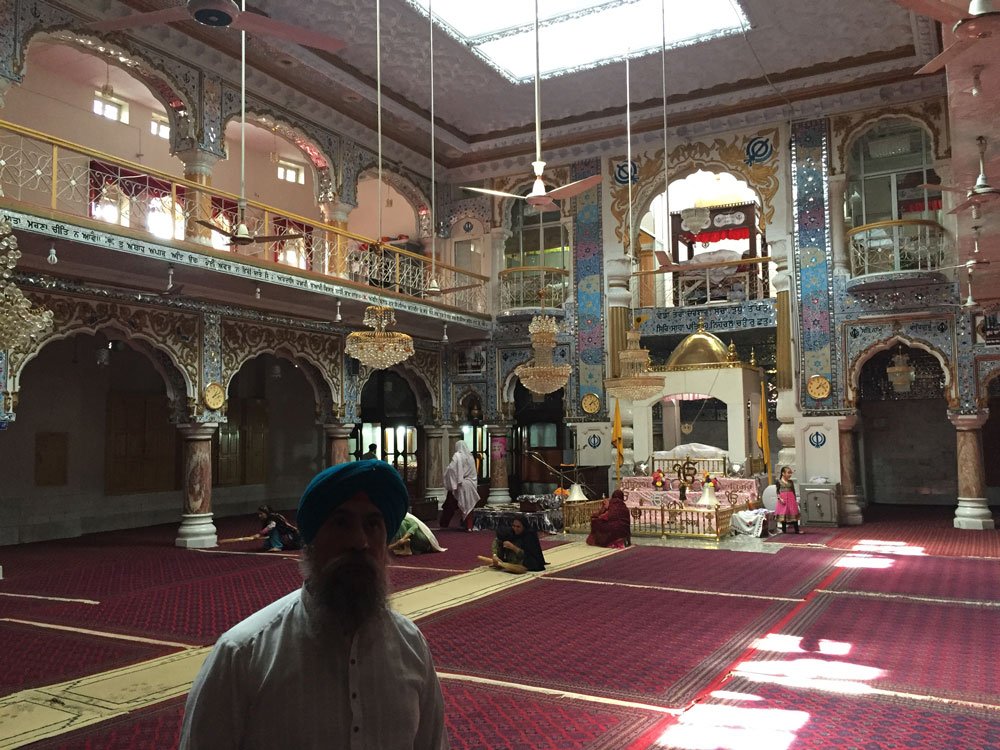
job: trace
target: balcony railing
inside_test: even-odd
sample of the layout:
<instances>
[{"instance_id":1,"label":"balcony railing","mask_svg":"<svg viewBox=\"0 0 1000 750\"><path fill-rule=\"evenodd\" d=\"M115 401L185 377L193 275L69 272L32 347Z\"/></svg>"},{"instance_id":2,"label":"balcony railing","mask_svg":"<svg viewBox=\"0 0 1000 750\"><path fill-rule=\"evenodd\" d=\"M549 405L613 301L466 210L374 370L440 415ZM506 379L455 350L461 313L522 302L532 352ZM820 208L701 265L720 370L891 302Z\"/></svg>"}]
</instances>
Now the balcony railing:
<instances>
[{"instance_id":1,"label":"balcony railing","mask_svg":"<svg viewBox=\"0 0 1000 750\"><path fill-rule=\"evenodd\" d=\"M651 280L663 276L665 307L687 307L765 299L770 296L770 284L767 264L771 262L770 256L698 264L696 259L690 265L678 264L659 269L639 271L633 275L640 277L643 287L647 287ZM648 290L644 296L650 296Z\"/></svg>"},{"instance_id":2,"label":"balcony railing","mask_svg":"<svg viewBox=\"0 0 1000 750\"><path fill-rule=\"evenodd\" d=\"M254 258L287 271L297 269L359 285L365 285L478 314L488 314L487 277L431 260L417 253L356 235L318 221L248 200L243 218L252 236L271 236L279 239L231 247L224 232L214 232L198 222L207 221L227 231L237 222L238 196L206 186L0 120L0 188L5 198L67 218L75 217L153 241L181 243L193 251L208 248ZM427 294L432 277L436 279L440 294ZM304 235L294 239L281 239L281 235Z\"/></svg>"},{"instance_id":3,"label":"balcony railing","mask_svg":"<svg viewBox=\"0 0 1000 750\"><path fill-rule=\"evenodd\" d=\"M933 271L946 265L949 254L949 239L943 227L934 220L897 220L874 223L852 229L847 234L850 250L851 271L853 278L875 274L915 271Z\"/></svg>"},{"instance_id":4,"label":"balcony railing","mask_svg":"<svg viewBox=\"0 0 1000 750\"><path fill-rule=\"evenodd\" d=\"M499 272L500 290L500 310L505 311L521 308L560 308L566 302L569 292L570 274L568 270L541 266L524 266L505 269Z\"/></svg>"}]
</instances>

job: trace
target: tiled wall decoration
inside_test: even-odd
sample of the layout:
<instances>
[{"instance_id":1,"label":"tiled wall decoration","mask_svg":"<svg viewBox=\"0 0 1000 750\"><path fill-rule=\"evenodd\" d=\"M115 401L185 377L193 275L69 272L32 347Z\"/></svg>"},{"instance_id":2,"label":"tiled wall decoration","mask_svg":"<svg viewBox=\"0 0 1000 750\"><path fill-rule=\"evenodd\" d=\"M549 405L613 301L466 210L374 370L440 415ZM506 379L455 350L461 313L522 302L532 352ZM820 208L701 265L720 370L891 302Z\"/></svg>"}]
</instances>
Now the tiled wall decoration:
<instances>
[{"instance_id":1,"label":"tiled wall decoration","mask_svg":"<svg viewBox=\"0 0 1000 750\"><path fill-rule=\"evenodd\" d=\"M798 283L800 326L800 354L799 371L803 379L817 374L830 378L835 395L841 392L840 378L833 354L833 323L832 262L829 227L830 223L827 182L829 171L828 120L818 119L793 123L791 144L794 228L794 266ZM835 407L839 399L816 401L802 389L802 408L809 412L824 411Z\"/></svg>"},{"instance_id":2,"label":"tiled wall decoration","mask_svg":"<svg viewBox=\"0 0 1000 750\"><path fill-rule=\"evenodd\" d=\"M574 245L573 250L575 294L575 318L568 327L575 330L576 361L578 365L574 373L576 397L567 399L568 403L578 403L583 394L588 392L603 393L605 347L604 304L604 258L602 236L601 189L595 188L575 198L575 212L573 220ZM573 181L600 173L600 159L589 159L574 164L570 174Z\"/></svg>"}]
</instances>

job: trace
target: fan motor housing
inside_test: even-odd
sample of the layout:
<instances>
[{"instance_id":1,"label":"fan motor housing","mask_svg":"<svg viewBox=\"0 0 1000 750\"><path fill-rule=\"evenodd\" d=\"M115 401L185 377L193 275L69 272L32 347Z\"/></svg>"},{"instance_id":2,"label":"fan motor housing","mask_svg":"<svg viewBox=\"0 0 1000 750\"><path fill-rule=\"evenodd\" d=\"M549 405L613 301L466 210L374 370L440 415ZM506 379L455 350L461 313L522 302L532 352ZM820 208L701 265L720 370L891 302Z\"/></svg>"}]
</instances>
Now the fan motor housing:
<instances>
[{"instance_id":1,"label":"fan motor housing","mask_svg":"<svg viewBox=\"0 0 1000 750\"><path fill-rule=\"evenodd\" d=\"M229 27L240 13L239 7L234 0L189 0L188 9L194 19L203 25L215 27Z\"/></svg>"}]
</instances>

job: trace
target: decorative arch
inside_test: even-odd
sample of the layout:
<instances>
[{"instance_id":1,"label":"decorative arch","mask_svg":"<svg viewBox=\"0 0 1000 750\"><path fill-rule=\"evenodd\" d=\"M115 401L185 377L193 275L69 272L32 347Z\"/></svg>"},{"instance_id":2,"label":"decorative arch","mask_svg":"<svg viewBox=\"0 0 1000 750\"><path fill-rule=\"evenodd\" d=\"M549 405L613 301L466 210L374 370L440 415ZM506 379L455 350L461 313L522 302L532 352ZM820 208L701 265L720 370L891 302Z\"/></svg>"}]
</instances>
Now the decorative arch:
<instances>
[{"instance_id":1,"label":"decorative arch","mask_svg":"<svg viewBox=\"0 0 1000 750\"><path fill-rule=\"evenodd\" d=\"M387 166L383 164L382 175L383 181L391 186L404 197L413 208L417 220L416 225L421 228L421 234L426 230L430 230L429 223L429 212L430 200L425 189L393 166ZM363 166L358 173L357 179L358 183L363 179L378 179L378 163L368 163ZM422 221L421 216L427 214L428 221Z\"/></svg>"},{"instance_id":2,"label":"decorative arch","mask_svg":"<svg viewBox=\"0 0 1000 750\"><path fill-rule=\"evenodd\" d=\"M318 424L333 421L336 409L343 404L342 340L339 336L229 320L223 320L222 325L222 383L227 390L237 372L251 359L266 353L299 365L314 391Z\"/></svg>"},{"instance_id":3,"label":"decorative arch","mask_svg":"<svg viewBox=\"0 0 1000 750\"><path fill-rule=\"evenodd\" d=\"M831 122L832 144L831 172L845 174L847 157L855 141L878 123L886 120L897 119L908 120L925 129L931 137L932 152L936 160L948 159L951 155L950 145L945 136L945 124L947 109L942 99L914 103L886 109L840 115L833 118Z\"/></svg>"},{"instance_id":4,"label":"decorative arch","mask_svg":"<svg viewBox=\"0 0 1000 750\"><path fill-rule=\"evenodd\" d=\"M930 354L939 362L945 378L945 392L949 408L957 410L959 403L956 380L947 354L930 342L897 333L872 344L859 353L848 366L845 399L848 408L857 408L857 397L862 367L876 354L902 344L908 347L920 349Z\"/></svg>"},{"instance_id":5,"label":"decorative arch","mask_svg":"<svg viewBox=\"0 0 1000 750\"><path fill-rule=\"evenodd\" d=\"M456 405L452 408L464 408L467 401L472 398L478 400L480 407L485 415L486 402L486 398L474 385L466 384L462 390L457 393L453 403Z\"/></svg>"},{"instance_id":6,"label":"decorative arch","mask_svg":"<svg viewBox=\"0 0 1000 750\"><path fill-rule=\"evenodd\" d=\"M126 42L106 40L97 35L64 28L57 30L38 29L29 35L22 48L23 52L17 63L23 74L27 49L36 41L62 44L98 58L113 66L121 69L143 84L165 108L172 133L192 133L199 114L196 104L198 100L197 84L185 86L180 79L170 75L163 59L156 59L154 53ZM197 75L191 78L197 82Z\"/></svg>"},{"instance_id":7,"label":"decorative arch","mask_svg":"<svg viewBox=\"0 0 1000 750\"><path fill-rule=\"evenodd\" d=\"M977 390L977 404L980 409L987 408L989 403L989 396L990 384L995 380L1000 380L1000 356L991 356L987 357L977 357L975 361L976 384Z\"/></svg>"},{"instance_id":8,"label":"decorative arch","mask_svg":"<svg viewBox=\"0 0 1000 750\"><path fill-rule=\"evenodd\" d=\"M756 139L768 139L772 145L780 143L780 131L776 126L748 134L739 134L726 138L717 138L711 143L696 142L681 144L671 150L668 162L670 180L681 179L699 170L728 173L745 181L758 197L760 208L758 216L758 230L763 233L774 217L776 209L775 200L780 184L780 170L781 160L777 146L770 160L748 164L745 154L747 142ZM642 216L649 208L654 198L666 189L663 173L664 153L662 149L647 155L638 162L638 171L632 193L634 205L639 206L638 216ZM614 178L616 164L625 158L621 156L607 160L607 178L611 188L611 213L615 220L615 236L623 243L628 211L628 185L618 185ZM638 221L632 221L630 242L638 238Z\"/></svg>"}]
</instances>

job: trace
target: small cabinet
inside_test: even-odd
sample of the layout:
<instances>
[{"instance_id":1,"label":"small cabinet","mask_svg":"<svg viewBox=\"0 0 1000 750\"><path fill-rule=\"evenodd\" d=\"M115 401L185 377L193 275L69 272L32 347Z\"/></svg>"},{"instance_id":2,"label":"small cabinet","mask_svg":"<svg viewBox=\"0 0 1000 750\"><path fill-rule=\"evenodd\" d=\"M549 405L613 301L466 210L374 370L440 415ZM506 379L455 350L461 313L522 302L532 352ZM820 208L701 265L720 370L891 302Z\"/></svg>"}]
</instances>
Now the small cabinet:
<instances>
[{"instance_id":1,"label":"small cabinet","mask_svg":"<svg viewBox=\"0 0 1000 750\"><path fill-rule=\"evenodd\" d=\"M801 486L800 510L804 524L814 526L838 526L838 507L837 503L839 484L826 484L824 485L807 485Z\"/></svg>"}]
</instances>

